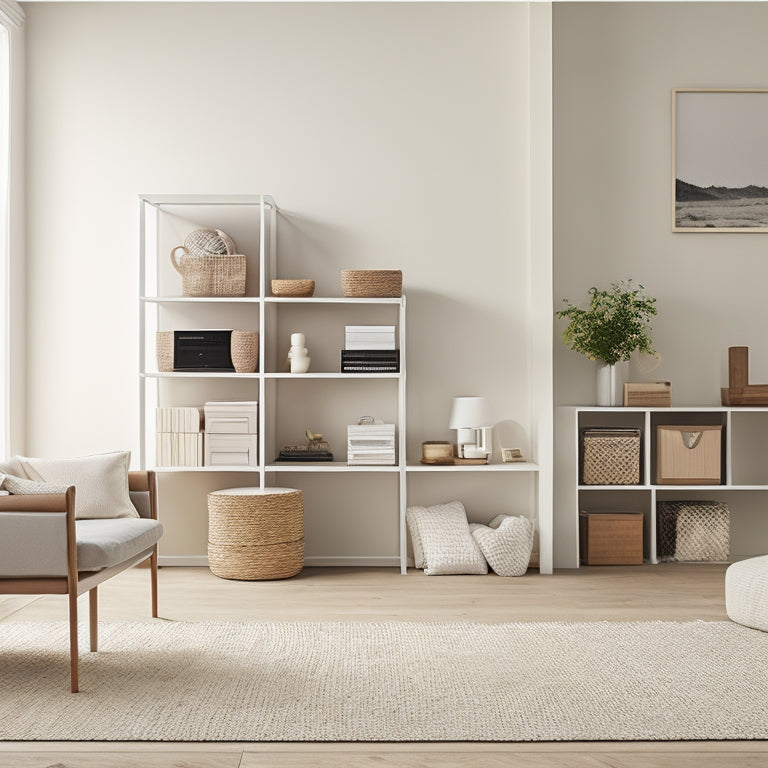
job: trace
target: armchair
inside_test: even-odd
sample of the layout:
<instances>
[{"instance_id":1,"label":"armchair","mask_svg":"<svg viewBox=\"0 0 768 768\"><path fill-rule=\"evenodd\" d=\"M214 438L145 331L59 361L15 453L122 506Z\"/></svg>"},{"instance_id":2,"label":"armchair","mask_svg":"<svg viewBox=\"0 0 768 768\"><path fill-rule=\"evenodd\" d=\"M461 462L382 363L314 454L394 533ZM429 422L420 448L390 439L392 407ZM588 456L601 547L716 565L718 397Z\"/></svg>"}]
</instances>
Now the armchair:
<instances>
[{"instance_id":1,"label":"armchair","mask_svg":"<svg viewBox=\"0 0 768 768\"><path fill-rule=\"evenodd\" d=\"M155 474L150 471L133 471L128 474L130 499L139 517L104 519L75 519L75 487L70 485L64 493L31 495L0 495L0 594L67 594L69 602L71 692L78 692L78 632L77 599L79 595L89 592L90 650L94 653L98 647L98 585L125 569L148 559L150 567L152 617L158 617L157 582L157 543L162 535L162 526L157 519L156 486Z\"/></svg>"}]
</instances>

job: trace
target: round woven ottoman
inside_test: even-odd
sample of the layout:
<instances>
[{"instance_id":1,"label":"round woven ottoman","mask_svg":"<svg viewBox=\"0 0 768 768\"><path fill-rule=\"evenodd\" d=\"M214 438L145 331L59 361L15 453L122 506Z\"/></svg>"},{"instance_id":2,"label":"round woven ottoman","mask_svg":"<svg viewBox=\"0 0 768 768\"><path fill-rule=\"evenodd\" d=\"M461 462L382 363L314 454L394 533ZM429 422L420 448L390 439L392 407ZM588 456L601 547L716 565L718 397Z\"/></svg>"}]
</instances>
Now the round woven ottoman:
<instances>
[{"instance_id":1,"label":"round woven ottoman","mask_svg":"<svg viewBox=\"0 0 768 768\"><path fill-rule=\"evenodd\" d=\"M748 559L730 565L726 571L725 580L726 611L730 619L743 625L768 632L768 555Z\"/></svg>"},{"instance_id":2,"label":"round woven ottoman","mask_svg":"<svg viewBox=\"0 0 768 768\"><path fill-rule=\"evenodd\" d=\"M303 493L297 489L245 487L220 490L208 493L209 530L208 557L211 571L221 578L245 580L262 580L288 578L297 574L302 570L304 562L304 512Z\"/></svg>"}]
</instances>

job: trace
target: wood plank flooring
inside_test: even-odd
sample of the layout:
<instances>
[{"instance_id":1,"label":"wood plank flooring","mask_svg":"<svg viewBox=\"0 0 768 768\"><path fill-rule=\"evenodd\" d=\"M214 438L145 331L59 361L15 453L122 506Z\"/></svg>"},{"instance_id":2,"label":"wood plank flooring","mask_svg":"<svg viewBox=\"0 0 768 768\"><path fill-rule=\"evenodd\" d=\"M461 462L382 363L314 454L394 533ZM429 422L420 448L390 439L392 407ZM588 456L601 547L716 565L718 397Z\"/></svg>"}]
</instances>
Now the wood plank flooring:
<instances>
[{"instance_id":1,"label":"wood plank flooring","mask_svg":"<svg viewBox=\"0 0 768 768\"><path fill-rule=\"evenodd\" d=\"M585 568L544 577L533 571L523 578L505 579L494 576L426 577L418 570L401 577L395 569L307 569L294 579L272 582L234 582L219 579L203 568L162 568L160 574L160 616L177 620L481 621L725 620L723 581L725 565L664 564L656 566ZM538 768L755 768L768 766L768 742L547 743L535 744L454 743L374 744L211 744L0 742L0 768L316 768ZM149 616L149 573L136 568L100 586L100 616L103 620L136 618ZM25 597L0 597L0 622L66 620L66 599L59 596ZM81 598L83 617L87 616L87 598Z\"/></svg>"}]
</instances>

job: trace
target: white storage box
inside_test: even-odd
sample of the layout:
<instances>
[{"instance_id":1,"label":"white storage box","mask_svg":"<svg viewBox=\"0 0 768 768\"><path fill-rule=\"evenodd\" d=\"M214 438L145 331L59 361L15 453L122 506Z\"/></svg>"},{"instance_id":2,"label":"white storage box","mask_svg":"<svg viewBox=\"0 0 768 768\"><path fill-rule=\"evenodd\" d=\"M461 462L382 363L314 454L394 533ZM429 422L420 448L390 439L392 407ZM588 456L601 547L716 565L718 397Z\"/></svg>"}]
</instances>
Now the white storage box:
<instances>
[{"instance_id":1,"label":"white storage box","mask_svg":"<svg viewBox=\"0 0 768 768\"><path fill-rule=\"evenodd\" d=\"M205 433L205 466L258 466L258 436L254 434L229 434Z\"/></svg>"},{"instance_id":2,"label":"white storage box","mask_svg":"<svg viewBox=\"0 0 768 768\"><path fill-rule=\"evenodd\" d=\"M395 424L359 424L348 426L348 465L394 465L396 460L395 451Z\"/></svg>"},{"instance_id":3,"label":"white storage box","mask_svg":"<svg viewBox=\"0 0 768 768\"><path fill-rule=\"evenodd\" d=\"M205 417L205 431L209 434L258 434L258 401L230 402L224 402L207 402L204 407Z\"/></svg>"}]
</instances>

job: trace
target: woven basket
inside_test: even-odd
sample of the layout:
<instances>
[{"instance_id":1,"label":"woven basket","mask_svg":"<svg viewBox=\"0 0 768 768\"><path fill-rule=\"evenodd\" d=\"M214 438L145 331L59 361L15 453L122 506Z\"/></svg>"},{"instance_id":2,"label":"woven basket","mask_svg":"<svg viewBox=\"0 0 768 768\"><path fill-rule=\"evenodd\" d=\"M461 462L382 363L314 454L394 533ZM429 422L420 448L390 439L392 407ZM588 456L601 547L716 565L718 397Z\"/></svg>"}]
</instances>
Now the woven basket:
<instances>
[{"instance_id":1,"label":"woven basket","mask_svg":"<svg viewBox=\"0 0 768 768\"><path fill-rule=\"evenodd\" d=\"M287 578L298 574L304 566L304 512L303 493L299 490L280 488L241 488L208 493L209 531L208 556L211 571L222 579L259 580Z\"/></svg>"},{"instance_id":2,"label":"woven basket","mask_svg":"<svg viewBox=\"0 0 768 768\"><path fill-rule=\"evenodd\" d=\"M185 246L178 246L171 251L170 257L173 266L182 275L182 295L188 297L237 296L245 296L246 274L246 256L241 254L207 255L192 255ZM175 254L180 250L184 253L179 257Z\"/></svg>"},{"instance_id":3,"label":"woven basket","mask_svg":"<svg viewBox=\"0 0 768 768\"><path fill-rule=\"evenodd\" d=\"M233 330L231 336L231 357L236 373L248 373L255 372L258 366L259 352L259 334L255 331L241 331Z\"/></svg>"},{"instance_id":4,"label":"woven basket","mask_svg":"<svg viewBox=\"0 0 768 768\"><path fill-rule=\"evenodd\" d=\"M724 562L728 560L730 538L729 531L730 513L727 504L719 502L694 500L696 501L657 501L657 555L661 561L691 561Z\"/></svg>"},{"instance_id":5,"label":"woven basket","mask_svg":"<svg viewBox=\"0 0 768 768\"><path fill-rule=\"evenodd\" d=\"M157 366L159 372L172 372L174 365L174 331L160 331L156 333L156 348Z\"/></svg>"},{"instance_id":6,"label":"woven basket","mask_svg":"<svg viewBox=\"0 0 768 768\"><path fill-rule=\"evenodd\" d=\"M640 430L619 430L595 429L585 431L583 435L583 466L582 477L584 485L637 485L640 481Z\"/></svg>"},{"instance_id":7,"label":"woven basket","mask_svg":"<svg viewBox=\"0 0 768 768\"><path fill-rule=\"evenodd\" d=\"M398 270L360 270L346 269L341 271L341 283L343 296L349 298L395 298L402 296L402 272Z\"/></svg>"},{"instance_id":8,"label":"woven basket","mask_svg":"<svg viewBox=\"0 0 768 768\"><path fill-rule=\"evenodd\" d=\"M310 279L272 279L271 284L272 294L277 297L309 297L313 296L315 288L315 281Z\"/></svg>"}]
</instances>

